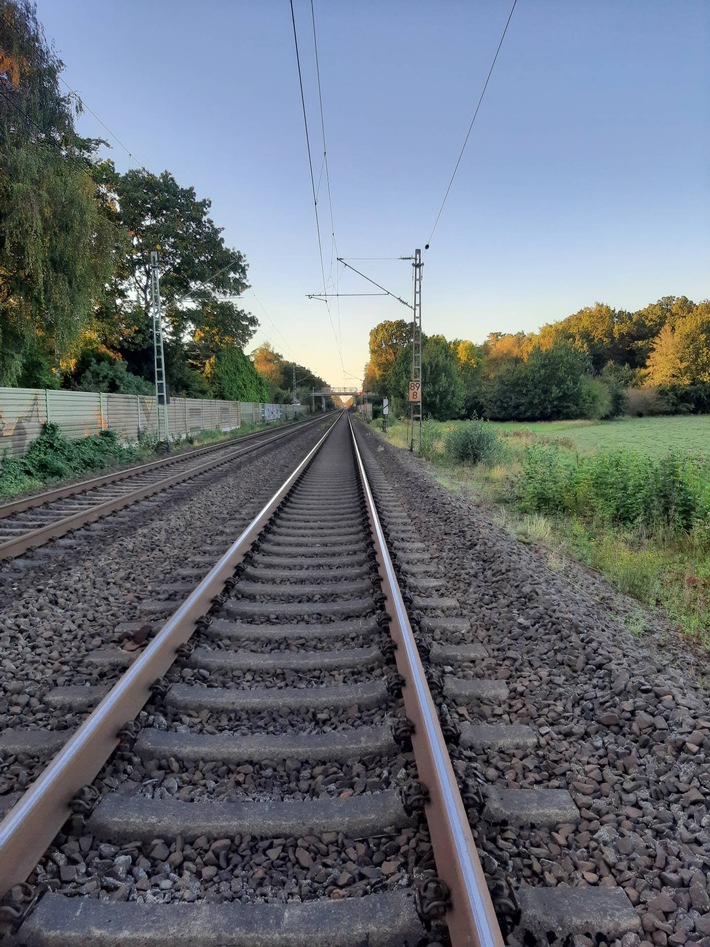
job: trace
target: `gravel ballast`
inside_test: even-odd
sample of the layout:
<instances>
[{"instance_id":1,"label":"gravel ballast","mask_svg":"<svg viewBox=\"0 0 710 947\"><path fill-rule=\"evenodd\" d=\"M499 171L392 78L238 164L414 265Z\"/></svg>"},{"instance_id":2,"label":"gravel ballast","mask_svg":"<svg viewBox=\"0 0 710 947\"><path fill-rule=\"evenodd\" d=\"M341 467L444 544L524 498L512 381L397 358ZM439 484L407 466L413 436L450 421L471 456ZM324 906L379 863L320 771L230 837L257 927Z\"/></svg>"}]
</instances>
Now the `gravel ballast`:
<instances>
[{"instance_id":1,"label":"gravel ballast","mask_svg":"<svg viewBox=\"0 0 710 947\"><path fill-rule=\"evenodd\" d=\"M430 573L445 580L437 595L456 597L461 607L446 614L470 620L470 625L427 636L457 644L483 644L488 657L443 668L461 678L481 677L505 681L508 695L489 703L447 699L447 707L458 723L530 725L537 737L536 746L456 750L461 784L521 789L540 788L568 790L579 811L579 822L548 828L498 826L480 820L480 809L469 810L491 884L509 877L526 885L622 888L640 916L641 928L615 941L626 947L695 944L710 947L710 706L707 680L708 656L679 641L664 616L648 614L649 631L642 640L630 632L624 619L638 613L639 604L621 596L600 577L571 562L564 573L550 569L543 553L521 543L498 526L490 509L441 487L420 459L390 446L370 429L359 428L368 463L377 465L397 492L400 507L436 566ZM510 943L518 943L524 932L512 931ZM576 934L576 943L593 943Z\"/></svg>"}]
</instances>

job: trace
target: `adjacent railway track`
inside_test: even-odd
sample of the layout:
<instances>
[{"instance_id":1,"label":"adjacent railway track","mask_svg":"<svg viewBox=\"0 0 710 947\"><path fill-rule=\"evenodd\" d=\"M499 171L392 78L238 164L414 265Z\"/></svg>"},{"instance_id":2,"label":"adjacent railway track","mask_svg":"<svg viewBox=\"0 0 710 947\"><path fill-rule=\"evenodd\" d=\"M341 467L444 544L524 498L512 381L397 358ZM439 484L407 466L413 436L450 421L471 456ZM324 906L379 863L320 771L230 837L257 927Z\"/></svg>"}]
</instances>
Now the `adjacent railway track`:
<instances>
[{"instance_id":1,"label":"adjacent railway track","mask_svg":"<svg viewBox=\"0 0 710 947\"><path fill-rule=\"evenodd\" d=\"M519 825L573 823L579 815L568 793L538 789L494 793L483 799L468 760L476 748L531 746L537 737L529 726L454 725L448 707L501 699L506 682L467 674L481 656L480 646L461 643L468 623L454 614L456 602L438 594L444 583L397 505L396 495L358 444L350 422L341 416L185 600L135 654L101 654L101 667L131 666L114 682L56 688L44 698L57 712L57 728L0 733L0 756L39 774L0 823L0 917L12 947L107 946L210 947L420 947L444 943L493 947L504 942L470 829L482 819L510 831ZM582 932L618 937L636 929L639 920L620 889L534 887L515 881L495 898L510 930L520 920L543 941ZM62 721L85 713L74 731L61 730Z\"/></svg>"},{"instance_id":2,"label":"adjacent railway track","mask_svg":"<svg viewBox=\"0 0 710 947\"><path fill-rule=\"evenodd\" d=\"M18 557L28 551L162 491L219 467L292 435L296 431L323 421L317 419L293 424L275 431L263 431L241 437L236 441L222 442L152 462L124 469L20 499L0 506L0 560Z\"/></svg>"}]
</instances>

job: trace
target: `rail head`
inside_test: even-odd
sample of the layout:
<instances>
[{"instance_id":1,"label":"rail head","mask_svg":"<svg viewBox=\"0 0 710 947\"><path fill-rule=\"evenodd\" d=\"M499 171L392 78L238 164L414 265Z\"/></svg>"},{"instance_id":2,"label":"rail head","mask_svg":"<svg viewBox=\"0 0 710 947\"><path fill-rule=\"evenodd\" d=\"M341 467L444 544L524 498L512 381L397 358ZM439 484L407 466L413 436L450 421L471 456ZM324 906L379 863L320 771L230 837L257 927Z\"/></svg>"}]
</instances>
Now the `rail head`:
<instances>
[{"instance_id":1,"label":"rail head","mask_svg":"<svg viewBox=\"0 0 710 947\"><path fill-rule=\"evenodd\" d=\"M404 679L403 696L406 712L414 727L412 742L420 779L430 792L426 812L438 874L451 890L451 906L446 918L453 947L503 947L504 941L495 913L459 789L403 599L351 420L348 418L353 447L365 497L385 600L385 607L391 621L390 632L398 646L395 652L398 670Z\"/></svg>"}]
</instances>

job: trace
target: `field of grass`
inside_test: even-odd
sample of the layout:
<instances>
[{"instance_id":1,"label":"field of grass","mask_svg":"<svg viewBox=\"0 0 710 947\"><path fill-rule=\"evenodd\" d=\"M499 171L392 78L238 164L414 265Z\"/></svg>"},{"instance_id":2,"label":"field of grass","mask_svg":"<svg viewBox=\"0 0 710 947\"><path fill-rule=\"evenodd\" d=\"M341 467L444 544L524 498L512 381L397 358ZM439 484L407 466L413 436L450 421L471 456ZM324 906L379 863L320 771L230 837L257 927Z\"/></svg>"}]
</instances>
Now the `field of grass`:
<instances>
[{"instance_id":1,"label":"field of grass","mask_svg":"<svg viewBox=\"0 0 710 947\"><path fill-rule=\"evenodd\" d=\"M537 436L557 440L582 452L595 452L601 449L629 449L653 456L662 456L670 450L710 457L710 414L701 416L626 418L606 422L576 421L515 423L515 422L491 423L504 437L512 439L530 432Z\"/></svg>"},{"instance_id":2,"label":"field of grass","mask_svg":"<svg viewBox=\"0 0 710 947\"><path fill-rule=\"evenodd\" d=\"M681 631L710 648L710 416L625 419L611 422L580 421L548 423L424 422L421 453L425 461L435 465L438 479L449 488L484 497L495 505L502 524L524 541L546 548L551 559L569 556L604 574L617 588L645 603L661 606ZM407 424L397 421L386 434L394 445L407 448Z\"/></svg>"}]
</instances>

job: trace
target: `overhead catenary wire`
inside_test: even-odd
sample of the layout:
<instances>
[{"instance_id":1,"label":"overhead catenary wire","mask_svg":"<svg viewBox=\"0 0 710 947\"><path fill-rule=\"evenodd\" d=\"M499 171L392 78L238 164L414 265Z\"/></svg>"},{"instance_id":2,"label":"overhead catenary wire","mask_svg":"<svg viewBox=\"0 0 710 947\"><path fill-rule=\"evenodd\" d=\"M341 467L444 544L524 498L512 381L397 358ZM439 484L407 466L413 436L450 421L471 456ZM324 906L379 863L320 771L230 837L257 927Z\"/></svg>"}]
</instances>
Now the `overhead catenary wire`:
<instances>
[{"instance_id":1,"label":"overhead catenary wire","mask_svg":"<svg viewBox=\"0 0 710 947\"><path fill-rule=\"evenodd\" d=\"M316 226L320 265L324 292L326 288L326 281L318 203L309 131L299 47L293 0L290 0L290 6L299 85L306 142ZM342 368L344 368L343 364L342 349L333 321L331 312L326 299L326 306L329 320L336 344Z\"/></svg>"},{"instance_id":2,"label":"overhead catenary wire","mask_svg":"<svg viewBox=\"0 0 710 947\"><path fill-rule=\"evenodd\" d=\"M425 247L428 249L440 219L468 142L486 92L516 6L518 0L514 0L499 42L484 85L458 157L447 187L428 240Z\"/></svg>"},{"instance_id":3,"label":"overhead catenary wire","mask_svg":"<svg viewBox=\"0 0 710 947\"><path fill-rule=\"evenodd\" d=\"M311 15L318 96L323 148L323 169L325 173L326 184L331 230L331 252L329 272L329 278L332 282L334 257L337 258L338 252L335 230L330 176L326 138L319 55L314 4L314 0L310 0ZM338 338L342 347L342 335L340 321L340 311L338 305ZM338 290L338 280L336 271L335 287L337 296Z\"/></svg>"}]
</instances>

